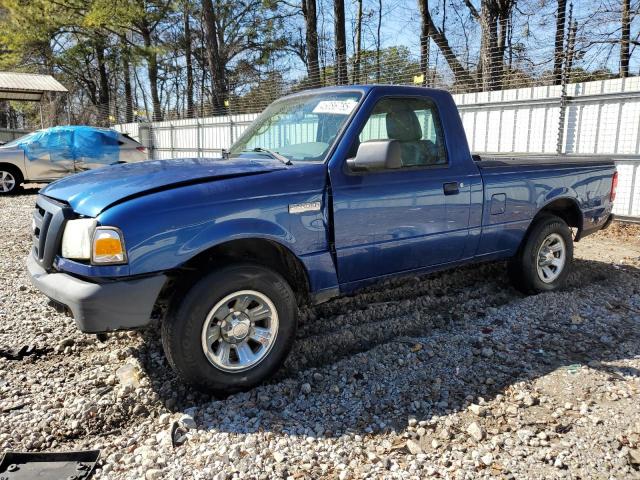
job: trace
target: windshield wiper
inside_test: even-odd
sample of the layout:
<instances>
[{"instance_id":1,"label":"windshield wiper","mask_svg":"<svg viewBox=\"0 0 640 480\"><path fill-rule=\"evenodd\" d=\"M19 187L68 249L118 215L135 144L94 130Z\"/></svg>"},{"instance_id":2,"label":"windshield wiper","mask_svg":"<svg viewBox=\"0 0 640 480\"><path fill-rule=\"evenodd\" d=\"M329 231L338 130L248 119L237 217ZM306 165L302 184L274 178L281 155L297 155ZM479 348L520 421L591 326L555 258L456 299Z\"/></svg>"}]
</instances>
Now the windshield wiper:
<instances>
[{"instance_id":1,"label":"windshield wiper","mask_svg":"<svg viewBox=\"0 0 640 480\"><path fill-rule=\"evenodd\" d=\"M251 151L261 153L265 153L271 156L271 157L280 161L286 165L292 165L292 164L291 160L290 160L284 156L274 151L260 147L257 147L248 151Z\"/></svg>"}]
</instances>

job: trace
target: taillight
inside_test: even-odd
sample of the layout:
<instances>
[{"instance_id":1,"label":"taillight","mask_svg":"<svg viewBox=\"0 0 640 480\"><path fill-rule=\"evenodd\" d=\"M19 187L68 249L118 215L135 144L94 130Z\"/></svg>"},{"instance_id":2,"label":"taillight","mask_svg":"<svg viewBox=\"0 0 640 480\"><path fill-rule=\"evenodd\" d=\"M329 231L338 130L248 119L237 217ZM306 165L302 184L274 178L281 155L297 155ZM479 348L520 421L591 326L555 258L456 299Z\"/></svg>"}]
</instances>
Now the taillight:
<instances>
[{"instance_id":1,"label":"taillight","mask_svg":"<svg viewBox=\"0 0 640 480\"><path fill-rule=\"evenodd\" d=\"M610 201L612 202L615 200L617 187L618 183L618 173L616 170L613 175L612 180L610 195Z\"/></svg>"},{"instance_id":2,"label":"taillight","mask_svg":"<svg viewBox=\"0 0 640 480\"><path fill-rule=\"evenodd\" d=\"M147 151L145 147L141 146L137 147L136 146L136 150L138 150L138 151L146 154Z\"/></svg>"}]
</instances>

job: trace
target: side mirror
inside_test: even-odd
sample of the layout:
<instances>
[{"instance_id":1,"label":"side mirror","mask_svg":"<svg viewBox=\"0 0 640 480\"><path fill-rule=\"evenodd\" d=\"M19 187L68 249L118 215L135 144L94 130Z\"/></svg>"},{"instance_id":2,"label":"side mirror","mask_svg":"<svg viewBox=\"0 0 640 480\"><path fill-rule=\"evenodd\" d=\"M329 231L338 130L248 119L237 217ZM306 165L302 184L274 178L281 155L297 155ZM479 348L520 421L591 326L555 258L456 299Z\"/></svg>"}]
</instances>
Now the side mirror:
<instances>
[{"instance_id":1,"label":"side mirror","mask_svg":"<svg viewBox=\"0 0 640 480\"><path fill-rule=\"evenodd\" d=\"M356 172L362 172L379 170L384 169L397 169L402 167L401 154L401 144L396 140L374 140L361 143L359 147L355 158L347 159L347 164L350 170Z\"/></svg>"}]
</instances>

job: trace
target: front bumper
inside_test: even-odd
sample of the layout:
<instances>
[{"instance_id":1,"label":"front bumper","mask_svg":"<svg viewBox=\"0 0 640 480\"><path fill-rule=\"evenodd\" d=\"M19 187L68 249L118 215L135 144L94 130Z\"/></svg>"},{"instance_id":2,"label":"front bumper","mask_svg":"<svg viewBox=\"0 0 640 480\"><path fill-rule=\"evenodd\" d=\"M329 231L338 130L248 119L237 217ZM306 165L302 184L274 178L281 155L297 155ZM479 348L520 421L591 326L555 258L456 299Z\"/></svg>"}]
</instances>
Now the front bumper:
<instances>
[{"instance_id":1,"label":"front bumper","mask_svg":"<svg viewBox=\"0 0 640 480\"><path fill-rule=\"evenodd\" d=\"M117 330L127 330L146 326L150 321L150 317L157 298L167 278L162 274L148 277L108 282L99 284L86 281L64 273L47 273L30 254L27 260L27 268L33 285L55 302L64 306L70 311L78 328L85 333L100 333Z\"/></svg>"}]
</instances>

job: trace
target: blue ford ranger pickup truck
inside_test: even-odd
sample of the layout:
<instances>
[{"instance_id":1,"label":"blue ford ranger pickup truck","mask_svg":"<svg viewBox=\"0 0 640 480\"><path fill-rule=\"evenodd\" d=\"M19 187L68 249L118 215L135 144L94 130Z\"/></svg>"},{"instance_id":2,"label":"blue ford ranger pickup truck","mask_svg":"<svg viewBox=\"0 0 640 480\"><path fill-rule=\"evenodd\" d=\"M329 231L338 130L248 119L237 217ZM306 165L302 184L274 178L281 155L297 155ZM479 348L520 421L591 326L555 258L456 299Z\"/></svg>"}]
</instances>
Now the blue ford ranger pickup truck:
<instances>
[{"instance_id":1,"label":"blue ford ranger pickup truck","mask_svg":"<svg viewBox=\"0 0 640 480\"><path fill-rule=\"evenodd\" d=\"M31 281L60 308L70 314L81 331L95 333L144 327L159 315L164 349L169 362L182 380L207 391L227 392L249 388L271 375L282 363L294 341L298 305L321 302L379 280L403 274L434 271L479 261L509 259L508 272L515 287L528 294L559 289L571 270L573 241L609 225L617 180L614 162L562 157L472 158L455 104L447 92L424 88L395 86L356 86L311 90L285 97L269 106L221 159L194 158L118 165L79 174L54 182L41 190L33 216L33 250L27 261Z\"/></svg>"}]
</instances>

